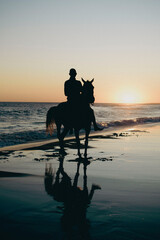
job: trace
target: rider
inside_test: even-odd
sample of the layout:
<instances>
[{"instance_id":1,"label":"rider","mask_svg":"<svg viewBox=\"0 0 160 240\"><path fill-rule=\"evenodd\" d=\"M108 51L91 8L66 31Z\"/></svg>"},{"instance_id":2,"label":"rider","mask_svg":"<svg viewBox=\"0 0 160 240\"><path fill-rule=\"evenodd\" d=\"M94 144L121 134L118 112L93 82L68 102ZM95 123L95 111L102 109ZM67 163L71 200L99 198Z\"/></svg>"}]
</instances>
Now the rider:
<instances>
[{"instance_id":1,"label":"rider","mask_svg":"<svg viewBox=\"0 0 160 240\"><path fill-rule=\"evenodd\" d=\"M76 70L72 68L69 72L70 78L70 79L65 82L64 87L64 92L66 97L67 95L67 100L69 104L71 110L74 111L78 108L79 109L81 102L82 85L80 81L76 80L76 76L77 74ZM94 130L96 131L99 130L103 130L97 126L95 118L93 109L89 108L90 110L91 118L94 126Z\"/></svg>"},{"instance_id":2,"label":"rider","mask_svg":"<svg viewBox=\"0 0 160 240\"><path fill-rule=\"evenodd\" d=\"M76 70L72 68L71 70L70 68L69 76L70 74L70 79L65 82L64 87L64 92L66 97L67 95L67 99L69 104L74 105L80 104L80 97L82 90L82 85L80 81L76 80L76 74L77 76Z\"/></svg>"}]
</instances>

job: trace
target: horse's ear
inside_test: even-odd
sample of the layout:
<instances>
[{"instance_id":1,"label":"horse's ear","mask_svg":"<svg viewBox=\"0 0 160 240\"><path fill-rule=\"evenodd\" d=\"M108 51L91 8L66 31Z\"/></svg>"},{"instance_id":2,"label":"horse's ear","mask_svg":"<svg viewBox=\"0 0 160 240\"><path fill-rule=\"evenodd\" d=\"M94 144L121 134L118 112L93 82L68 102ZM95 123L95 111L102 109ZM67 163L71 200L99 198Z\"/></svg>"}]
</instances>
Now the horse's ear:
<instances>
[{"instance_id":1,"label":"horse's ear","mask_svg":"<svg viewBox=\"0 0 160 240\"><path fill-rule=\"evenodd\" d=\"M85 82L85 81L82 77L81 79L83 82L84 84Z\"/></svg>"},{"instance_id":2,"label":"horse's ear","mask_svg":"<svg viewBox=\"0 0 160 240\"><path fill-rule=\"evenodd\" d=\"M91 84L94 80L94 77L91 81Z\"/></svg>"}]
</instances>

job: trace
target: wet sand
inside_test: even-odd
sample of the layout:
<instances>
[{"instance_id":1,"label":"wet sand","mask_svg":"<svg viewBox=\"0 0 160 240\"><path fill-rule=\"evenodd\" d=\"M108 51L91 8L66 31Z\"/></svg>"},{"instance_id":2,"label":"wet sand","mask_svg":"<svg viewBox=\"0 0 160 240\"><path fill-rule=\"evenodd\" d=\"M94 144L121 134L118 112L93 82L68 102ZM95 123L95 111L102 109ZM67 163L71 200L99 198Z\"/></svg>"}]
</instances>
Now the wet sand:
<instances>
[{"instance_id":1,"label":"wet sand","mask_svg":"<svg viewBox=\"0 0 160 240\"><path fill-rule=\"evenodd\" d=\"M50 142L32 143L0 149L0 219L1 233L4 239L86 239L133 240L147 240L151 239L158 240L160 236L160 152L159 144L160 142L160 126L157 124L151 125L147 124L142 126L136 126L131 129L121 129L108 132L103 131L91 136L89 140L88 159L78 159L76 149L75 141L71 138L66 141L66 149L67 155L63 158L59 153L59 148L55 140ZM82 138L81 142L83 147L84 141ZM81 153L85 150L81 148Z\"/></svg>"}]
</instances>

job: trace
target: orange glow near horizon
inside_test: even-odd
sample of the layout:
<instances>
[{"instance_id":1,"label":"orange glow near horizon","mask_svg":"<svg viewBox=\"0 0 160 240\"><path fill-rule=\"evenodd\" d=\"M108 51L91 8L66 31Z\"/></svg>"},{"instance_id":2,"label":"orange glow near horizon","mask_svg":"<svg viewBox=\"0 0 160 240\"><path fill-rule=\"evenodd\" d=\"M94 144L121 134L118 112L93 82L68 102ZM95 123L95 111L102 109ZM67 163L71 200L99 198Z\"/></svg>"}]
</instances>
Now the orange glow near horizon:
<instances>
[{"instance_id":1,"label":"orange glow near horizon","mask_svg":"<svg viewBox=\"0 0 160 240\"><path fill-rule=\"evenodd\" d=\"M8 87L7 83L2 85L3 89L1 93L0 103L1 102L56 102L61 102L66 101L66 96L64 96L64 88L63 90L64 83L63 79L66 77L61 77L58 82L54 82L48 80L48 83L39 81L38 84L38 89L36 85L37 81L28 84L26 80L26 84L22 83L18 83L12 82L12 87ZM117 89L118 85L115 90L115 86L110 87L110 91L106 91L106 88L101 87L96 83L95 90L96 103L122 103L127 104L150 103L159 103L155 100L158 93L158 87L156 92L154 92L156 96L149 94L142 89L136 90L138 89L128 86L123 88L123 87Z\"/></svg>"}]
</instances>

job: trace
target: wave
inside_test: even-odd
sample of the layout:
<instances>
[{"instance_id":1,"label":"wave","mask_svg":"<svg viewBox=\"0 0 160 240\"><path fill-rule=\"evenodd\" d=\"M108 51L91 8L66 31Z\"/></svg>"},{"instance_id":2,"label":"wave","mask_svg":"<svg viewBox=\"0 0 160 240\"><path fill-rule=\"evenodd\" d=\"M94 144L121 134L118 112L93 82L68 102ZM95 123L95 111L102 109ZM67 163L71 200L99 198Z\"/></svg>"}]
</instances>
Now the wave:
<instances>
[{"instance_id":1,"label":"wave","mask_svg":"<svg viewBox=\"0 0 160 240\"><path fill-rule=\"evenodd\" d=\"M27 131L21 132L23 131L12 133L4 133L0 135L0 147L9 146L19 144L35 141L50 139L57 137L56 136L56 130L53 136L47 135L45 131L46 130L37 130L33 131L29 130L31 131Z\"/></svg>"},{"instance_id":2,"label":"wave","mask_svg":"<svg viewBox=\"0 0 160 240\"><path fill-rule=\"evenodd\" d=\"M34 130L22 131L11 133L4 133L0 135L0 147L8 146L25 143L33 141L45 140L50 139L56 138L56 129L53 136L47 135L44 129L42 130ZM139 124L156 123L160 122L160 117L143 117L145 118L127 119L119 121L111 121L107 123L100 122L99 125L100 125L106 128L114 127L129 126L137 125ZM84 131L85 130L80 131L83 133Z\"/></svg>"},{"instance_id":3,"label":"wave","mask_svg":"<svg viewBox=\"0 0 160 240\"><path fill-rule=\"evenodd\" d=\"M115 120L117 121L113 121L106 123L101 123L102 126L107 127L125 126L136 125L140 124L153 123L160 122L160 117L142 117L144 118L128 119L127 119L119 121Z\"/></svg>"}]
</instances>

